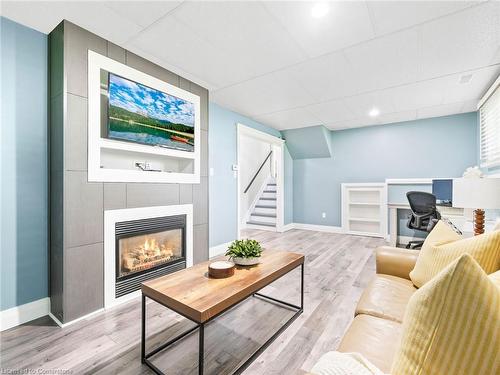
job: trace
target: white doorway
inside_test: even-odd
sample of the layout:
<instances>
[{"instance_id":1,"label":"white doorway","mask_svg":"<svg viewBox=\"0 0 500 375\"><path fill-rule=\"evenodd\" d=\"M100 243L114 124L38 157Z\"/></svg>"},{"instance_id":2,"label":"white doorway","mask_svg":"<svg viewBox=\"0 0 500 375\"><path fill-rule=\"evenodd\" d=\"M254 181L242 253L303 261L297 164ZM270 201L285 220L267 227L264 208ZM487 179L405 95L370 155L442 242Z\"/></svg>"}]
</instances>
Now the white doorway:
<instances>
[{"instance_id":1,"label":"white doorway","mask_svg":"<svg viewBox=\"0 0 500 375\"><path fill-rule=\"evenodd\" d=\"M284 155L283 150L284 140L241 124L237 124L237 155L238 171L237 175L238 223L238 238L240 238L241 230L247 228L252 228L282 232L284 224L284 193L283 189L284 179Z\"/></svg>"}]
</instances>

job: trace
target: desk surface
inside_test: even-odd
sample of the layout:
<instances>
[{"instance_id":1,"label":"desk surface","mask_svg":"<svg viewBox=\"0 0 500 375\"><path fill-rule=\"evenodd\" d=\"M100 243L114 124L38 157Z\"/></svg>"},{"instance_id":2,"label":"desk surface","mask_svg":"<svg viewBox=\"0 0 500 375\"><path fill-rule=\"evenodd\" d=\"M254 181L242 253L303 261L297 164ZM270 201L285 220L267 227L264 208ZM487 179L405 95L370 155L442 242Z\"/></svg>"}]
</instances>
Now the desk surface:
<instances>
[{"instance_id":1,"label":"desk surface","mask_svg":"<svg viewBox=\"0 0 500 375\"><path fill-rule=\"evenodd\" d=\"M236 304L300 265L304 263L304 255L296 253L279 251L268 251L263 252L260 264L252 267L236 267L234 275L223 279L208 278L208 266L211 261L204 262L189 268L146 282L142 284L142 293L171 309L180 313L199 323L205 322L215 315Z\"/></svg>"}]
</instances>

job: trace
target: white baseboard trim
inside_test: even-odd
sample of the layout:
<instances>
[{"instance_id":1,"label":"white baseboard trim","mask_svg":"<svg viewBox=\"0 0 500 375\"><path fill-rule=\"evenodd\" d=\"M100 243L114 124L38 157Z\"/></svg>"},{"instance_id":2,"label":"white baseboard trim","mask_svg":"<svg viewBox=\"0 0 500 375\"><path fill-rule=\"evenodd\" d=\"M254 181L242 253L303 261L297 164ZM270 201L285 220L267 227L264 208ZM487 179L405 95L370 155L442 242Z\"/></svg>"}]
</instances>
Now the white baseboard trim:
<instances>
[{"instance_id":1,"label":"white baseboard trim","mask_svg":"<svg viewBox=\"0 0 500 375\"><path fill-rule=\"evenodd\" d=\"M224 254L229 246L232 242L232 241L224 243L214 246L209 248L209 258L212 258Z\"/></svg>"},{"instance_id":2,"label":"white baseboard trim","mask_svg":"<svg viewBox=\"0 0 500 375\"><path fill-rule=\"evenodd\" d=\"M64 328L78 322L91 317L95 315L104 311L104 307L100 309L95 311L66 323L63 323L58 319L50 312L48 314L49 316L59 327Z\"/></svg>"},{"instance_id":3,"label":"white baseboard trim","mask_svg":"<svg viewBox=\"0 0 500 375\"><path fill-rule=\"evenodd\" d=\"M248 224L246 226L241 228L242 229L255 229L262 230L266 231L277 232L277 227L271 227L262 225Z\"/></svg>"},{"instance_id":4,"label":"white baseboard trim","mask_svg":"<svg viewBox=\"0 0 500 375\"><path fill-rule=\"evenodd\" d=\"M0 332L8 329L28 322L35 319L45 316L49 314L50 304L50 299L47 297L32 302L1 311L0 314Z\"/></svg>"},{"instance_id":5,"label":"white baseboard trim","mask_svg":"<svg viewBox=\"0 0 500 375\"><path fill-rule=\"evenodd\" d=\"M281 232L285 232L289 230L291 230L295 228L295 223L288 223L290 224L283 225L280 229L279 231Z\"/></svg>"},{"instance_id":6,"label":"white baseboard trim","mask_svg":"<svg viewBox=\"0 0 500 375\"><path fill-rule=\"evenodd\" d=\"M342 227L334 226L319 225L309 224L297 223L293 223L293 227L294 229L298 229L316 231L332 233L344 233Z\"/></svg>"}]
</instances>

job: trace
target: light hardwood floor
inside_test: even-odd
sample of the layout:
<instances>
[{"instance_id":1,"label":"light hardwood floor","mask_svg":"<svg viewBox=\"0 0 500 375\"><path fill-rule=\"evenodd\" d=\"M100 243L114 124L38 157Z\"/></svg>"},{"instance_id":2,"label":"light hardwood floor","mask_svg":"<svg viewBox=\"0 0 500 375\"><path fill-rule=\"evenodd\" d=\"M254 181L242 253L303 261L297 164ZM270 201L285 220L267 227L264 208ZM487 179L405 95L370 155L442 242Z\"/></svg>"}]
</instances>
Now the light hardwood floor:
<instances>
[{"instance_id":1,"label":"light hardwood floor","mask_svg":"<svg viewBox=\"0 0 500 375\"><path fill-rule=\"evenodd\" d=\"M244 373L249 374L301 374L309 370L324 352L335 349L352 318L355 306L363 289L375 273L374 249L384 241L373 238L299 230L292 230L281 234L248 229L244 235L261 241L264 247L299 252L306 255L304 313L268 347ZM140 363L140 298L62 329L56 326L46 317L1 333L0 369L64 369L73 374L148 374L153 373ZM229 374L285 322L293 312L257 298L250 298L211 323L205 328L205 374ZM153 362L168 374L197 374L197 334L192 334L176 346L153 357ZM193 323L151 301L148 305L148 347L150 348L191 327ZM267 287L262 293L299 303L300 271L296 270Z\"/></svg>"}]
</instances>

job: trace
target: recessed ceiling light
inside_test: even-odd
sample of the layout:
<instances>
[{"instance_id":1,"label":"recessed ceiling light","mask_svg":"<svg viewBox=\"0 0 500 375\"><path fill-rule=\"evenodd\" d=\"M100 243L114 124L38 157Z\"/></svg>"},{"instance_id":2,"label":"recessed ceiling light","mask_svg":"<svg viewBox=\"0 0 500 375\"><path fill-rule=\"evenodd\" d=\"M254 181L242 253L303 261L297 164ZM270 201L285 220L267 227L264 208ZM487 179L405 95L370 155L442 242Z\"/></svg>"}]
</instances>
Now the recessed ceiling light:
<instances>
[{"instance_id":1,"label":"recessed ceiling light","mask_svg":"<svg viewBox=\"0 0 500 375\"><path fill-rule=\"evenodd\" d=\"M379 115L380 113L379 109L377 108L372 108L369 113L369 114L371 117L375 117Z\"/></svg>"},{"instance_id":2,"label":"recessed ceiling light","mask_svg":"<svg viewBox=\"0 0 500 375\"><path fill-rule=\"evenodd\" d=\"M466 84L471 82L473 75L471 74L465 74L460 77L459 82L461 84Z\"/></svg>"},{"instance_id":3,"label":"recessed ceiling light","mask_svg":"<svg viewBox=\"0 0 500 375\"><path fill-rule=\"evenodd\" d=\"M316 18L320 18L325 16L329 11L329 7L327 3L321 2L319 3L317 3L312 7L311 12L312 17Z\"/></svg>"}]
</instances>

